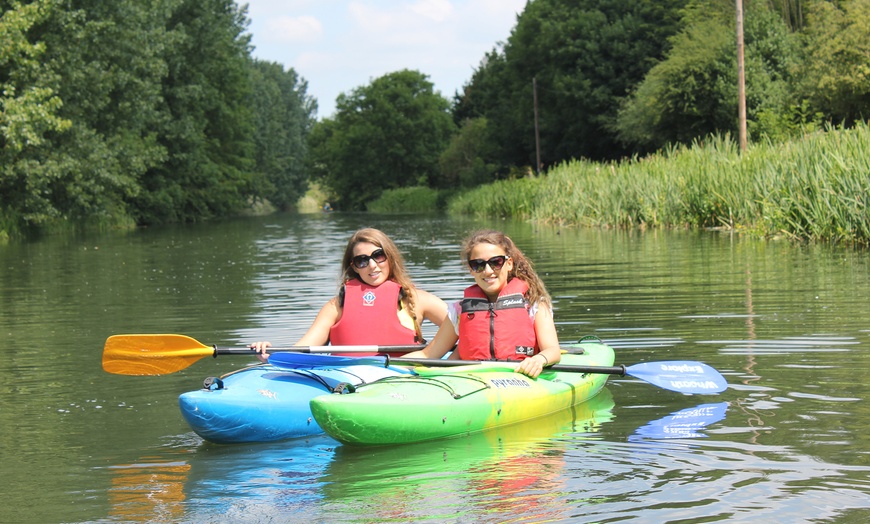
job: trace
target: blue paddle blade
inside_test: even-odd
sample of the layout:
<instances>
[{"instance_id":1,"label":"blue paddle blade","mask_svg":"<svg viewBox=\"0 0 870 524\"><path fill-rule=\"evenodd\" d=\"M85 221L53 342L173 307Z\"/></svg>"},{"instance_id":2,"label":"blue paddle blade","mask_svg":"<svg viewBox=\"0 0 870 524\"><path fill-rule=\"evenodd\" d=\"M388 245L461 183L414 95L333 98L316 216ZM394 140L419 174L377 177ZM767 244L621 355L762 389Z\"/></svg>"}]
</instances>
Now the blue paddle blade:
<instances>
[{"instance_id":1,"label":"blue paddle blade","mask_svg":"<svg viewBox=\"0 0 870 524\"><path fill-rule=\"evenodd\" d=\"M368 364L373 365L385 365L386 359L383 357L350 357L322 354L292 353L294 352L281 352L269 354L269 363L277 367L290 369L309 368L320 368L327 367L329 368Z\"/></svg>"},{"instance_id":2,"label":"blue paddle blade","mask_svg":"<svg viewBox=\"0 0 870 524\"><path fill-rule=\"evenodd\" d=\"M644 426L637 429L633 435L629 437L629 441L639 441L645 439L667 439L702 438L708 436L701 431L711 424L722 420L725 416L728 405L727 401L713 404L704 404L678 411L660 419L651 422Z\"/></svg>"},{"instance_id":3,"label":"blue paddle blade","mask_svg":"<svg viewBox=\"0 0 870 524\"><path fill-rule=\"evenodd\" d=\"M721 392L727 389L727 383L724 377L713 368L701 362L689 361L660 361L633 365L626 368L626 374L645 381L667 390L691 394L709 394Z\"/></svg>"}]
</instances>

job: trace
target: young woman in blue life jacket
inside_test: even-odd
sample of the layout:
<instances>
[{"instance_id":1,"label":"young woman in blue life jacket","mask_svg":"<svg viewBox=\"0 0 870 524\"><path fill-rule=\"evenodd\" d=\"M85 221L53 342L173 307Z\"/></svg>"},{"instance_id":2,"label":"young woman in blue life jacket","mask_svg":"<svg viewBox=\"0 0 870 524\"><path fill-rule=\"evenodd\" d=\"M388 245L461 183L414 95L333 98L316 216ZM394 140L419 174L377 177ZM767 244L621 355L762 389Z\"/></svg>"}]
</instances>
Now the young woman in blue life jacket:
<instances>
[{"instance_id":1,"label":"young woman in blue life jacket","mask_svg":"<svg viewBox=\"0 0 870 524\"><path fill-rule=\"evenodd\" d=\"M507 235L498 231L482 230L471 235L463 244L462 257L467 263L476 284L466 289L462 300L448 306L448 315L430 344L421 350L404 355L410 357L441 358L459 342L450 358L465 360L519 360L517 371L533 378L537 377L545 367L559 362L561 353L553 317L551 300L543 283L534 270L531 263Z\"/></svg>"},{"instance_id":2,"label":"young woman in blue life jacket","mask_svg":"<svg viewBox=\"0 0 870 524\"><path fill-rule=\"evenodd\" d=\"M395 244L385 233L373 228L364 228L355 232L348 241L342 261L341 284L337 295L323 306L305 335L296 342L296 346L343 345L404 345L425 344L420 327L424 318L440 326L447 313L447 306L440 298L414 286L405 268L402 256ZM260 341L250 345L262 362L267 361L266 348L272 347L269 341ZM349 356L369 356L377 353L354 353ZM340 350L333 354L341 355Z\"/></svg>"}]
</instances>

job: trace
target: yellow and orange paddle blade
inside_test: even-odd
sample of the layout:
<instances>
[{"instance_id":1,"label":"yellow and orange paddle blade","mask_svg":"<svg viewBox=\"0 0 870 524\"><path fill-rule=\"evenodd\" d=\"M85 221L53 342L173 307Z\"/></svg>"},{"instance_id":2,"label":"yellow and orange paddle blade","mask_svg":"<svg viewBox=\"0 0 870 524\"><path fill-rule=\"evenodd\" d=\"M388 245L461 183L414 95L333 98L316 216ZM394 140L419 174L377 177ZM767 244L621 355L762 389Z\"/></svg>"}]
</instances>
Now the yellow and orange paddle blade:
<instances>
[{"instance_id":1,"label":"yellow and orange paddle blade","mask_svg":"<svg viewBox=\"0 0 870 524\"><path fill-rule=\"evenodd\" d=\"M230 355L254 357L255 353L250 347L234 348L219 348L205 345L188 336L173 334L126 334L110 336L105 343L102 359L103 369L110 373L126 375L160 375L173 373L186 368L204 357L222 355ZM295 346L283 348L269 348L268 352L330 353L334 351L369 354L398 352L405 353L421 349L424 345L398 345L386 346L364 345L346 346Z\"/></svg>"},{"instance_id":2,"label":"yellow and orange paddle blade","mask_svg":"<svg viewBox=\"0 0 870 524\"><path fill-rule=\"evenodd\" d=\"M126 375L160 375L173 373L186 368L201 359L215 354L215 348L207 346L187 336L170 334L128 334L110 336L105 343L102 358L103 369L110 373Z\"/></svg>"}]
</instances>

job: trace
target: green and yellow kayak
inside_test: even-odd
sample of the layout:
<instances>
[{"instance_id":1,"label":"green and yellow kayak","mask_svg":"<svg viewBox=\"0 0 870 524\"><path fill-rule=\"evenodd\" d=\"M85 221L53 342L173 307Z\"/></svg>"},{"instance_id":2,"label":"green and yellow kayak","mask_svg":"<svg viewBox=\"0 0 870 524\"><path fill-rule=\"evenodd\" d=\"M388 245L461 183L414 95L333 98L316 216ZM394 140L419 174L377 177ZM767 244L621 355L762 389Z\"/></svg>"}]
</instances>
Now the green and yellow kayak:
<instances>
[{"instance_id":1,"label":"green and yellow kayak","mask_svg":"<svg viewBox=\"0 0 870 524\"><path fill-rule=\"evenodd\" d=\"M317 396L310 401L311 410L317 422L325 432L342 443L361 446L399 444L465 436L538 418L571 408L593 398L605 385L607 374L545 370L536 380L513 371L513 365L503 362L485 362L477 364L446 368L415 368L416 375L389 377L351 389L350 393ZM612 348L597 341L579 343L562 356L561 364L584 366L613 366L615 356Z\"/></svg>"}]
</instances>

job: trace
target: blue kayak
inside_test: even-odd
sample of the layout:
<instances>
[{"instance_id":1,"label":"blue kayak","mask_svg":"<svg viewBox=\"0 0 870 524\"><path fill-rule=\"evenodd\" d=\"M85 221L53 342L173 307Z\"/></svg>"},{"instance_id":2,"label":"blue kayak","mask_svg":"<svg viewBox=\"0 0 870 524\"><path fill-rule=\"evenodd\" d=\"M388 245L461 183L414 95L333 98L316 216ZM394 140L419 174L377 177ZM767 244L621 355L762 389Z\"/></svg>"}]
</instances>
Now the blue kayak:
<instances>
[{"instance_id":1,"label":"blue kayak","mask_svg":"<svg viewBox=\"0 0 870 524\"><path fill-rule=\"evenodd\" d=\"M264 364L241 369L217 378L207 379L203 389L182 394L179 398L180 410L187 423L203 439L217 443L265 442L322 434L323 431L312 416L309 403L314 397L329 393L339 384L358 385L375 381L381 378L409 373L406 369L371 365L352 365L328 369L301 368L297 369L286 369Z\"/></svg>"}]
</instances>

